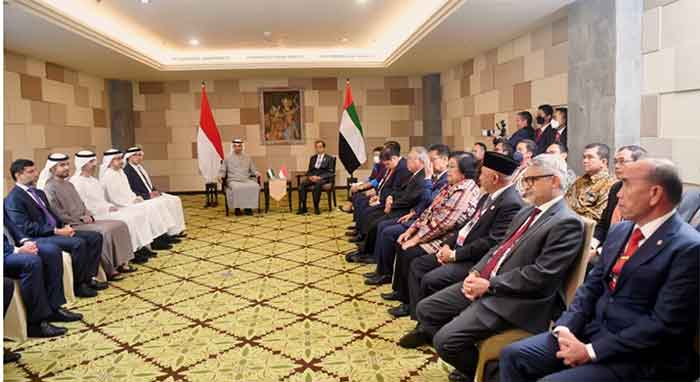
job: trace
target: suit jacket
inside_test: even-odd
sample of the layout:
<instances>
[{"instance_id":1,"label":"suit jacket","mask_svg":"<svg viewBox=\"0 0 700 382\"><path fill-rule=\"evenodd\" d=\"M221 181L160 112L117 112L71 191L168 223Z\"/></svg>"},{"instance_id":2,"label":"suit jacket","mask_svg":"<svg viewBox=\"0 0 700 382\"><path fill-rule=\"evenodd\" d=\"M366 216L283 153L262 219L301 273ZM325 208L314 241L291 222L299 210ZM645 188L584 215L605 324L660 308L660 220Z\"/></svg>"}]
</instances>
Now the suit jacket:
<instances>
[{"instance_id":1,"label":"suit jacket","mask_svg":"<svg viewBox=\"0 0 700 382\"><path fill-rule=\"evenodd\" d=\"M5 201L5 212L10 221L14 223L18 231L23 233L26 237L45 237L54 235L53 227L48 225L45 217L42 211L34 199L26 192L19 187L15 185L8 194ZM39 196L56 222L56 227L60 228L64 226L64 222L62 222L58 216L51 208L48 199L43 191L37 190Z\"/></svg>"},{"instance_id":2,"label":"suit jacket","mask_svg":"<svg viewBox=\"0 0 700 382\"><path fill-rule=\"evenodd\" d=\"M321 166L317 169L315 165L317 158L317 153L310 158L307 172L306 173L307 176L318 176L322 178L322 182L328 182L335 177L335 158L325 153L321 162Z\"/></svg>"},{"instance_id":3,"label":"suit jacket","mask_svg":"<svg viewBox=\"0 0 700 382\"><path fill-rule=\"evenodd\" d=\"M638 365L642 375L662 377L686 374L692 354L692 342L698 326L698 272L700 253L700 234L682 221L678 214L674 214L651 235L622 268L615 290L611 291L608 285L611 269L626 246L634 227L634 222L624 221L612 227L602 250L601 259L578 290L575 299L556 324L568 327L577 337L590 341L596 355L596 362L611 361L611 367L615 368L614 361L632 362Z\"/></svg>"},{"instance_id":4,"label":"suit jacket","mask_svg":"<svg viewBox=\"0 0 700 382\"><path fill-rule=\"evenodd\" d=\"M509 139L508 142L514 149L516 147L518 142L522 140L527 139L535 141L535 131L533 127L529 126L516 131Z\"/></svg>"},{"instance_id":5,"label":"suit jacket","mask_svg":"<svg viewBox=\"0 0 700 382\"><path fill-rule=\"evenodd\" d=\"M412 175L406 183L402 185L400 190L394 192L394 201L392 207L392 211L394 211L406 213L416 206L420 201L425 199L426 193L428 193L426 183L428 182L425 178L425 170L423 169L414 175Z\"/></svg>"},{"instance_id":6,"label":"suit jacket","mask_svg":"<svg viewBox=\"0 0 700 382\"><path fill-rule=\"evenodd\" d=\"M4 257L14 253L14 248L20 244L23 241L28 239L15 225L10 219L6 211L4 211L4 234L3 238L4 246ZM14 246L11 242L10 239L14 242ZM8 239L8 235L10 236Z\"/></svg>"},{"instance_id":7,"label":"suit jacket","mask_svg":"<svg viewBox=\"0 0 700 382\"><path fill-rule=\"evenodd\" d=\"M537 143L538 150L538 154L544 153L551 144L557 141L556 138L556 130L550 126L543 132L543 133L540 139ZM561 134L559 141L562 144L567 147L568 135L568 125L565 130Z\"/></svg>"},{"instance_id":8,"label":"suit jacket","mask_svg":"<svg viewBox=\"0 0 700 382\"><path fill-rule=\"evenodd\" d=\"M606 207L601 215L601 218L598 224L596 225L593 237L597 239L600 243L602 245L606 239L611 225L611 221L613 213L617 205L618 201L617 195L622 187L622 182L619 181L612 185L608 194L608 201Z\"/></svg>"},{"instance_id":9,"label":"suit jacket","mask_svg":"<svg viewBox=\"0 0 700 382\"><path fill-rule=\"evenodd\" d=\"M455 255L456 262L469 262L473 264L479 262L484 255L492 248L504 239L504 237L515 215L524 207L525 203L514 185L511 185L500 194L482 214L471 229L466 237L462 246L456 245L459 230L452 232L444 242L456 251ZM487 193L479 203L477 210L483 209L489 198Z\"/></svg>"},{"instance_id":10,"label":"suit jacket","mask_svg":"<svg viewBox=\"0 0 700 382\"><path fill-rule=\"evenodd\" d=\"M383 205L386 199L390 195L394 195L394 193L400 191L402 187L410 178L412 174L407 167L407 162L405 158L401 158L397 166L387 180L385 185L382 189L380 193L380 203Z\"/></svg>"},{"instance_id":11,"label":"suit jacket","mask_svg":"<svg viewBox=\"0 0 700 382\"><path fill-rule=\"evenodd\" d=\"M144 181L142 180L137 171L132 165L127 162L124 168L124 173L126 174L130 187L135 194L141 197L145 200L150 199L150 193L148 188ZM151 190L155 190L154 186Z\"/></svg>"},{"instance_id":12,"label":"suit jacket","mask_svg":"<svg viewBox=\"0 0 700 382\"><path fill-rule=\"evenodd\" d=\"M534 333L545 331L549 327L550 321L557 317L565 308L565 281L581 252L584 225L578 216L567 207L566 200L562 199L553 205L527 230L507 256L494 276L490 280L490 287L487 294L474 302L481 305L493 314L524 330ZM504 237L504 241L523 225L530 215L534 207L530 206L521 210L513 219ZM485 266L498 247L498 245L489 251L472 270L479 271ZM490 317L484 316L484 322L488 325Z\"/></svg>"},{"instance_id":13,"label":"suit jacket","mask_svg":"<svg viewBox=\"0 0 700 382\"><path fill-rule=\"evenodd\" d=\"M690 223L691 219L698 213L700 213L700 190L691 190L684 193L683 198L678 208L678 211L682 219L686 222ZM693 228L700 231L700 223Z\"/></svg>"}]
</instances>

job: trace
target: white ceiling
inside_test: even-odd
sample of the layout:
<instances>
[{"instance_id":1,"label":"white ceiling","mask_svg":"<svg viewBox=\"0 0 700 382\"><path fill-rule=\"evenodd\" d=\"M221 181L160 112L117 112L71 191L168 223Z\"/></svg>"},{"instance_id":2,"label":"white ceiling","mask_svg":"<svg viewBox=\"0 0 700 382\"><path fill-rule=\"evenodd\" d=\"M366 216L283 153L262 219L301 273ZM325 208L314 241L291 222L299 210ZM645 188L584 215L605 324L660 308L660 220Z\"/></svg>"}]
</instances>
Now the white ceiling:
<instances>
[{"instance_id":1,"label":"white ceiling","mask_svg":"<svg viewBox=\"0 0 700 382\"><path fill-rule=\"evenodd\" d=\"M145 6L137 0L7 0L4 6L4 28L5 48L108 78L147 79L170 79L191 77L194 69L205 78L310 75L351 75L420 74L438 72L512 39L553 18L562 17L570 0L368 0L362 5L352 0L245 1L241 0L153 0ZM83 4L83 15L93 15L91 24L77 20L78 14L67 16L68 4L74 5ZM211 62L201 59L201 55L211 58L216 54L226 54L227 59ZM190 37L201 41L197 48L188 44ZM289 58L288 53L302 52L303 58ZM183 63L185 58L199 57L199 61ZM331 57L319 58L324 52L337 54ZM425 8L430 14L415 15ZM122 35L114 32L125 30L130 33ZM360 56L348 59L353 54Z\"/></svg>"}]
</instances>

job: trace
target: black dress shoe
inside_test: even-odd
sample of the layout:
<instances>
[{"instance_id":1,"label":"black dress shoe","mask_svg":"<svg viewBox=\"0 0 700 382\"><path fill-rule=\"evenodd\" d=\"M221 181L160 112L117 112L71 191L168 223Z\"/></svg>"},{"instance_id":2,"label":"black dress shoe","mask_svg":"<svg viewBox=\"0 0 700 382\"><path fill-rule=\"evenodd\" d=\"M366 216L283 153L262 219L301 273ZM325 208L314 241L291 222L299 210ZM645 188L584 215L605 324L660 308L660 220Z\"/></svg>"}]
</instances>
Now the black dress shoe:
<instances>
[{"instance_id":1,"label":"black dress shoe","mask_svg":"<svg viewBox=\"0 0 700 382\"><path fill-rule=\"evenodd\" d=\"M381 293L380 295L382 299L389 301L398 301L400 297L399 293L397 291L394 291L386 293Z\"/></svg>"},{"instance_id":2,"label":"black dress shoe","mask_svg":"<svg viewBox=\"0 0 700 382\"><path fill-rule=\"evenodd\" d=\"M171 244L176 244L181 242L182 240L174 236L168 236L167 239L168 243Z\"/></svg>"},{"instance_id":3,"label":"black dress shoe","mask_svg":"<svg viewBox=\"0 0 700 382\"><path fill-rule=\"evenodd\" d=\"M173 248L172 245L171 245L166 242L165 242L158 240L154 240L151 245L152 250L169 250Z\"/></svg>"},{"instance_id":4,"label":"black dress shoe","mask_svg":"<svg viewBox=\"0 0 700 382\"><path fill-rule=\"evenodd\" d=\"M4 364L15 362L16 362L21 358L21 354L17 352L13 352L8 350L9 349L4 349L3 358Z\"/></svg>"},{"instance_id":5,"label":"black dress shoe","mask_svg":"<svg viewBox=\"0 0 700 382\"><path fill-rule=\"evenodd\" d=\"M254 215L253 214L253 213L252 209L248 208L247 208L245 209L244 210L244 214L250 216Z\"/></svg>"},{"instance_id":6,"label":"black dress shoe","mask_svg":"<svg viewBox=\"0 0 700 382\"><path fill-rule=\"evenodd\" d=\"M375 271L371 272L365 273L362 275L367 278L371 278L376 276L379 274Z\"/></svg>"},{"instance_id":7,"label":"black dress shoe","mask_svg":"<svg viewBox=\"0 0 700 382\"><path fill-rule=\"evenodd\" d=\"M351 237L351 238L347 240L352 243L359 243L363 241L364 241L364 237L362 235L358 235L354 237Z\"/></svg>"},{"instance_id":8,"label":"black dress shoe","mask_svg":"<svg viewBox=\"0 0 700 382\"><path fill-rule=\"evenodd\" d=\"M357 259L359 263L368 264L376 264L376 260L374 256L370 254L363 254L363 256L361 256Z\"/></svg>"},{"instance_id":9,"label":"black dress shoe","mask_svg":"<svg viewBox=\"0 0 700 382\"><path fill-rule=\"evenodd\" d=\"M47 321L52 322L73 322L81 320L83 317L83 315L79 313L75 313L63 308L58 308L52 315L47 318Z\"/></svg>"},{"instance_id":10,"label":"black dress shoe","mask_svg":"<svg viewBox=\"0 0 700 382\"><path fill-rule=\"evenodd\" d=\"M131 261L132 263L139 264L144 264L148 262L148 256L146 255L137 254Z\"/></svg>"},{"instance_id":11,"label":"black dress shoe","mask_svg":"<svg viewBox=\"0 0 700 382\"><path fill-rule=\"evenodd\" d=\"M183 239L187 237L187 233L183 231L178 234L173 236L181 239Z\"/></svg>"},{"instance_id":12,"label":"black dress shoe","mask_svg":"<svg viewBox=\"0 0 700 382\"><path fill-rule=\"evenodd\" d=\"M363 254L359 252L355 252L350 254L345 255L345 260L348 262L354 263L358 262L358 258L363 255Z\"/></svg>"},{"instance_id":13,"label":"black dress shoe","mask_svg":"<svg viewBox=\"0 0 700 382\"><path fill-rule=\"evenodd\" d=\"M304 215L308 213L309 212L305 209L302 209L298 210L296 214L299 215Z\"/></svg>"},{"instance_id":14,"label":"black dress shoe","mask_svg":"<svg viewBox=\"0 0 700 382\"><path fill-rule=\"evenodd\" d=\"M426 333L420 329L415 329L403 336L399 341L399 346L412 349L421 346L430 344L430 339L427 333Z\"/></svg>"},{"instance_id":15,"label":"black dress shoe","mask_svg":"<svg viewBox=\"0 0 700 382\"><path fill-rule=\"evenodd\" d=\"M471 378L466 375L455 368L448 376L448 380L451 382L466 382L471 381L475 378Z\"/></svg>"},{"instance_id":16,"label":"black dress shoe","mask_svg":"<svg viewBox=\"0 0 700 382\"><path fill-rule=\"evenodd\" d=\"M237 216L241 216L242 214L241 210L238 208L237 207L234 211L234 215Z\"/></svg>"},{"instance_id":17,"label":"black dress shoe","mask_svg":"<svg viewBox=\"0 0 700 382\"><path fill-rule=\"evenodd\" d=\"M353 229L349 230L345 233L345 236L350 237L354 237L358 235L360 233L357 230Z\"/></svg>"},{"instance_id":18,"label":"black dress shoe","mask_svg":"<svg viewBox=\"0 0 700 382\"><path fill-rule=\"evenodd\" d=\"M349 225L351 226L347 226L346 229L349 230L354 230L352 231L356 230L356 226L354 225Z\"/></svg>"},{"instance_id":19,"label":"black dress shoe","mask_svg":"<svg viewBox=\"0 0 700 382\"><path fill-rule=\"evenodd\" d=\"M79 286L75 288L75 295L78 297L88 298L97 296L97 291L89 286L88 284L84 283L79 285Z\"/></svg>"},{"instance_id":20,"label":"black dress shoe","mask_svg":"<svg viewBox=\"0 0 700 382\"><path fill-rule=\"evenodd\" d=\"M320 215L321 213L320 209L319 208L315 208L314 210L314 214L316 215Z\"/></svg>"},{"instance_id":21,"label":"black dress shoe","mask_svg":"<svg viewBox=\"0 0 700 382\"><path fill-rule=\"evenodd\" d=\"M110 285L106 282L103 282L92 279L89 284L89 287L95 290L103 290L108 288L109 286Z\"/></svg>"},{"instance_id":22,"label":"black dress shoe","mask_svg":"<svg viewBox=\"0 0 700 382\"><path fill-rule=\"evenodd\" d=\"M38 324L28 325L28 336L30 337L43 338L54 337L63 335L67 332L66 328L55 326L45 321Z\"/></svg>"},{"instance_id":23,"label":"black dress shoe","mask_svg":"<svg viewBox=\"0 0 700 382\"><path fill-rule=\"evenodd\" d=\"M392 280L390 276L384 275L377 275L377 276L370 278L366 279L365 282L366 285L379 285L390 284Z\"/></svg>"},{"instance_id":24,"label":"black dress shoe","mask_svg":"<svg viewBox=\"0 0 700 382\"><path fill-rule=\"evenodd\" d=\"M409 316L410 314L409 304L403 304L403 303L397 307L395 307L388 309L388 312L393 316L397 318L402 317Z\"/></svg>"}]
</instances>

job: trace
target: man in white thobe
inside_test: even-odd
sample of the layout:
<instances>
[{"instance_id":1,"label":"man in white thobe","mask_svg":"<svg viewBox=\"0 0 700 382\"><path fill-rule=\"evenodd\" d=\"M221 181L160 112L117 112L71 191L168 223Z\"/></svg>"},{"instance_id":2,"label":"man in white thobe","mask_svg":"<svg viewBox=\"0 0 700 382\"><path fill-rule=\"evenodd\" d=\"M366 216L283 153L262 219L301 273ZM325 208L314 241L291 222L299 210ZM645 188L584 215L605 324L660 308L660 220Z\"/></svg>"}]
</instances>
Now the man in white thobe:
<instances>
[{"instance_id":1,"label":"man in white thobe","mask_svg":"<svg viewBox=\"0 0 700 382\"><path fill-rule=\"evenodd\" d=\"M76 172L69 180L75 187L86 207L96 219L111 219L123 221L128 225L131 239L132 246L137 249L134 263L145 263L154 253L148 247L154 239L166 232L165 226L161 221L154 222L152 217L148 215L146 210L135 205L131 206L118 207L107 201L104 190L97 178L93 176L97 165L96 154L91 151L85 150L75 154L75 164Z\"/></svg>"},{"instance_id":2,"label":"man in white thobe","mask_svg":"<svg viewBox=\"0 0 700 382\"><path fill-rule=\"evenodd\" d=\"M62 221L79 230L99 232L103 238L100 262L109 281L117 281L122 278L121 273L129 273L136 270L129 266L129 261L134 258L134 250L131 244L128 227L124 222L116 220L98 220L89 213L72 183L67 180L69 176L69 157L64 154L51 154L40 176L42 186L53 210Z\"/></svg>"},{"instance_id":3,"label":"man in white thobe","mask_svg":"<svg viewBox=\"0 0 700 382\"><path fill-rule=\"evenodd\" d=\"M233 141L233 152L222 162L222 166L219 173L219 177L225 180L226 197L230 208L234 208L237 216L241 214L240 210L242 207L247 215L252 215L252 208L258 208L259 204L259 200L260 186L256 178L260 175L250 157L243 153L243 142L238 138Z\"/></svg>"},{"instance_id":4,"label":"man in white thobe","mask_svg":"<svg viewBox=\"0 0 700 382\"><path fill-rule=\"evenodd\" d=\"M162 225L159 230L166 232L176 225L172 216L162 203L156 200L151 200L145 201L140 197L133 193L129 185L127 177L123 170L123 156L121 151L116 149L110 149L104 153L103 159L100 169L100 181L106 197L109 202L120 208L135 205L144 209L149 216L149 220ZM151 248L157 250L171 249L171 237L165 233L152 240Z\"/></svg>"}]
</instances>

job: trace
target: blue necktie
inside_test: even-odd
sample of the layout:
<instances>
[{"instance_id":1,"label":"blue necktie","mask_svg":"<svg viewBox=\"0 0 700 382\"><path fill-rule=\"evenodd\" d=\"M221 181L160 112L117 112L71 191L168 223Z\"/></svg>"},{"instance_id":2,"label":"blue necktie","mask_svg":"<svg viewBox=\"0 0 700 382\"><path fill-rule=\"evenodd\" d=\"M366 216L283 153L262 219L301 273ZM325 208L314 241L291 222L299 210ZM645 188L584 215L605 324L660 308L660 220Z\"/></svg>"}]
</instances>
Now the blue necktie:
<instances>
[{"instance_id":1,"label":"blue necktie","mask_svg":"<svg viewBox=\"0 0 700 382\"><path fill-rule=\"evenodd\" d=\"M42 199L40 197L35 187L29 187L28 192L32 194L37 202L38 206L42 211L45 217L47 224L53 227L56 227L56 221L52 214L48 210Z\"/></svg>"}]
</instances>

